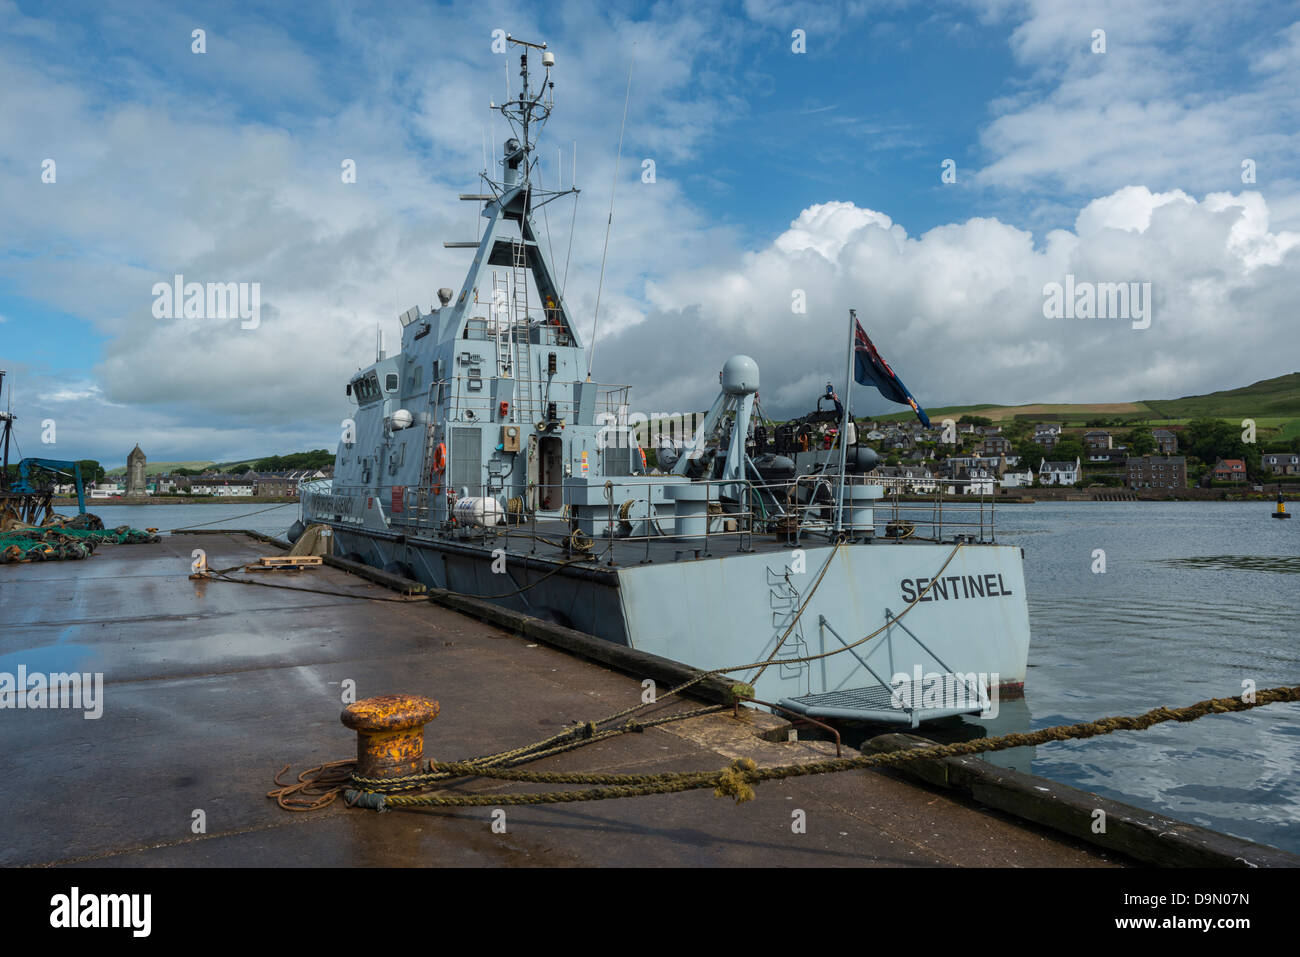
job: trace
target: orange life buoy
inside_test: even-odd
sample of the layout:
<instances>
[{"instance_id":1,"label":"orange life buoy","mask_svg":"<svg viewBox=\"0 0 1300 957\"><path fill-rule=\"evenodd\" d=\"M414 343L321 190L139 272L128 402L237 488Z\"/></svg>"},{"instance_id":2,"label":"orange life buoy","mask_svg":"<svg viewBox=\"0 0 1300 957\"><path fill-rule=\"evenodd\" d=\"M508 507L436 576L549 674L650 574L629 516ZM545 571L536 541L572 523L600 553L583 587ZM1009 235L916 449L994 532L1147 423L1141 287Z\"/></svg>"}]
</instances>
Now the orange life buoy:
<instances>
[{"instance_id":1,"label":"orange life buoy","mask_svg":"<svg viewBox=\"0 0 1300 957\"><path fill-rule=\"evenodd\" d=\"M446 448L445 443L439 443L434 451L433 458L433 467L436 472L440 472L444 471L446 463Z\"/></svg>"}]
</instances>

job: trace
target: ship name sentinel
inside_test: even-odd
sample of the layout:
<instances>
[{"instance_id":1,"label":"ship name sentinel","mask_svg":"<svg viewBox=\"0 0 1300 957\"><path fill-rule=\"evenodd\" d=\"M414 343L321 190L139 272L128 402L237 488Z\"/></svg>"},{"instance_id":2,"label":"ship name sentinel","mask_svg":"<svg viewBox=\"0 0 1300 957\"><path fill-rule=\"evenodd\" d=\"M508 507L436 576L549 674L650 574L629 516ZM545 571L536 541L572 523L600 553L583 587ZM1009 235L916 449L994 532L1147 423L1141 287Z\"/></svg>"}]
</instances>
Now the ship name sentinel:
<instances>
[{"instance_id":1,"label":"ship name sentinel","mask_svg":"<svg viewBox=\"0 0 1300 957\"><path fill-rule=\"evenodd\" d=\"M928 593L921 596L920 602L954 599L996 597L1009 596L1013 594L1005 585L1001 574L990 573L982 576L962 575L948 576L934 580L933 586ZM918 579L903 579L900 583L901 594L904 601L911 602L916 600L918 594L924 591L931 579L922 578Z\"/></svg>"}]
</instances>

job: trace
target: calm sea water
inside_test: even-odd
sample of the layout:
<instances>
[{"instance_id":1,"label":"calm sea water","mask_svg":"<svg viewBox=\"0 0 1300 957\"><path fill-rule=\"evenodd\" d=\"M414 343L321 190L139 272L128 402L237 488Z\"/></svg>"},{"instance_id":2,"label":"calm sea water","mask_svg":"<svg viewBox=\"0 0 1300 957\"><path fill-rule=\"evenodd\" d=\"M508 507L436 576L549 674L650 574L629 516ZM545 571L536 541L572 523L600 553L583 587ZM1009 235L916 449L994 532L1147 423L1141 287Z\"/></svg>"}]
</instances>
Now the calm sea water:
<instances>
[{"instance_id":1,"label":"calm sea water","mask_svg":"<svg viewBox=\"0 0 1300 957\"><path fill-rule=\"evenodd\" d=\"M216 529L229 528L250 529L281 537L299 516L299 506L297 502L274 505L243 503L153 505L102 505L96 502L87 502L87 511L99 515L107 528L126 524L139 529L153 527L163 531L193 526ZM62 514L75 514L75 506L58 508Z\"/></svg>"},{"instance_id":2,"label":"calm sea water","mask_svg":"<svg viewBox=\"0 0 1300 957\"><path fill-rule=\"evenodd\" d=\"M1001 719L988 725L988 732L1051 726L1240 694L1246 679L1263 688L1300 682L1300 516L1287 522L1270 519L1268 503L1040 503L998 509L998 540L1025 548L1032 635L1025 701L1004 703ZM1300 704L1266 706L1244 714L1206 717L1190 724L1167 723L1148 730L1040 747L1031 755L1008 752L990 758L1131 804L1300 853ZM297 506L218 505L104 506L93 509L110 525L153 526L163 530L190 525L249 528L280 536L297 517ZM1093 572L1097 549L1105 552L1105 573Z\"/></svg>"},{"instance_id":3,"label":"calm sea water","mask_svg":"<svg viewBox=\"0 0 1300 957\"><path fill-rule=\"evenodd\" d=\"M1260 688L1300 683L1300 517L1285 522L1269 518L1270 503L1039 503L998 510L999 540L1025 547L1032 636L1025 703L1031 728L1139 712L1161 705L1182 706L1207 698L1240 695L1247 679ZM1034 773L1214 829L1300 853L1300 704L1269 705L1243 714L1209 716L1187 724L1171 722L1150 729L1037 748L1031 764ZM1097 548L1105 552L1105 573L1092 571Z\"/></svg>"}]
</instances>

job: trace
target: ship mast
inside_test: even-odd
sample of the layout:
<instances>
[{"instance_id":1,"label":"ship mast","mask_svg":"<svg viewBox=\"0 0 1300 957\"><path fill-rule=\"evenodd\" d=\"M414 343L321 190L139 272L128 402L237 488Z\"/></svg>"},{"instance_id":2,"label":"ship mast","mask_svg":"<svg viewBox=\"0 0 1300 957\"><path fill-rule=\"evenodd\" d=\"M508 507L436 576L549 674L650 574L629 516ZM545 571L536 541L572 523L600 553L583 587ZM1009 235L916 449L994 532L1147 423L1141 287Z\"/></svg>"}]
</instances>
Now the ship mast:
<instances>
[{"instance_id":1,"label":"ship mast","mask_svg":"<svg viewBox=\"0 0 1300 957\"><path fill-rule=\"evenodd\" d=\"M580 192L577 188L547 190L534 188L530 177L536 163L533 154L554 105L554 83L551 79L551 70L555 61L554 54L547 51L547 43L535 43L519 39L507 34L506 38L509 43L525 48L520 57L521 90L519 96L491 106L504 116L514 135L506 143L502 161L502 178L497 180L485 174L485 180L498 196L517 186L523 186L526 196L525 213L563 196ZM531 87L528 49L541 51L545 76L537 90Z\"/></svg>"}]
</instances>

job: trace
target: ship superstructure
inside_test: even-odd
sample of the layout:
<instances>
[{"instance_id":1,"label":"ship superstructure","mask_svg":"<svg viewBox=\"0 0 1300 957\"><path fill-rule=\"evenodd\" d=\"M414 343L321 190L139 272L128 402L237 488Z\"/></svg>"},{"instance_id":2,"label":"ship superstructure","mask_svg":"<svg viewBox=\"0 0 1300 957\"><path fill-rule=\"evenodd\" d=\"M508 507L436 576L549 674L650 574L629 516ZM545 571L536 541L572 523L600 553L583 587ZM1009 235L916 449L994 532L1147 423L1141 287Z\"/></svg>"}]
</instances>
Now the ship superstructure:
<instances>
[{"instance_id":1,"label":"ship superstructure","mask_svg":"<svg viewBox=\"0 0 1300 957\"><path fill-rule=\"evenodd\" d=\"M473 244L473 261L459 290L440 289L438 307L402 314L400 352L380 356L345 385L356 406L348 420L331 481L302 485L302 524L330 524L340 553L435 585L486 599L706 670L763 661L733 676L755 684L757 696L812 715L910 722L987 708L989 689L1019 689L1024 679L1029 636L1020 548L995 544L981 503L978 526L947 505L927 510L928 522L906 521L880 507L887 484L869 474L877 455L854 437L850 421L811 444L807 432L769 427L756 411L760 371L751 358L734 354L722 364L718 397L706 414L667 422L668 439L651 437L666 426L629 413L629 387L594 383L585 372L586 349L532 215L543 205L573 191L536 185L536 139L552 108L554 56L543 45L510 39L520 49L520 94L497 107L512 126L494 174L482 176L485 192L461 197L482 204L483 236ZM546 78L533 86L529 58L540 55Z\"/></svg>"}]
</instances>

